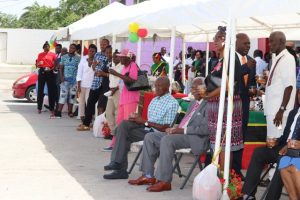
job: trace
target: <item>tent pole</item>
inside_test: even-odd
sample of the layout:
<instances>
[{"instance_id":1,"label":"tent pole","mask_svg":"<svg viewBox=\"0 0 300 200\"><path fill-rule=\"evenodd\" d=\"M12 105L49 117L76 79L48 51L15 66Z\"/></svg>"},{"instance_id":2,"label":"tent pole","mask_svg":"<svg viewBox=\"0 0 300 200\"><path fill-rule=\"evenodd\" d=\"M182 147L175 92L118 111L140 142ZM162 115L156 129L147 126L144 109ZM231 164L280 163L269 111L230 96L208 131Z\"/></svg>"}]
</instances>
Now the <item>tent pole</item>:
<instances>
[{"instance_id":1,"label":"tent pole","mask_svg":"<svg viewBox=\"0 0 300 200\"><path fill-rule=\"evenodd\" d=\"M116 48L116 42L117 38L115 34L113 34L112 39L112 51L115 52Z\"/></svg>"},{"instance_id":2,"label":"tent pole","mask_svg":"<svg viewBox=\"0 0 300 200\"><path fill-rule=\"evenodd\" d=\"M97 38L96 41L96 45L99 52L100 50L100 38Z\"/></svg>"},{"instance_id":3,"label":"tent pole","mask_svg":"<svg viewBox=\"0 0 300 200\"><path fill-rule=\"evenodd\" d=\"M141 37L138 41L137 46L137 51L136 62L138 66L141 66L141 52L142 48L141 50L142 46L142 41Z\"/></svg>"},{"instance_id":4,"label":"tent pole","mask_svg":"<svg viewBox=\"0 0 300 200\"><path fill-rule=\"evenodd\" d=\"M175 51L175 47L176 31L176 27L174 27L176 26L172 27L171 37L170 52L169 68L169 76L170 82L172 85L173 79L173 63ZM171 88L170 86L170 90L171 92Z\"/></svg>"},{"instance_id":5,"label":"tent pole","mask_svg":"<svg viewBox=\"0 0 300 200\"><path fill-rule=\"evenodd\" d=\"M83 57L84 53L84 44L85 40L82 40L81 51L81 57Z\"/></svg>"},{"instance_id":6,"label":"tent pole","mask_svg":"<svg viewBox=\"0 0 300 200\"><path fill-rule=\"evenodd\" d=\"M218 112L218 117L217 126L216 137L214 153L217 153L221 144L221 135L222 131L223 117L225 101L225 96L227 80L227 73L228 65L229 57L228 59L229 52L230 38L230 34L226 34L225 45L224 54L224 58L222 74L221 89L220 94L220 98ZM227 32L229 32L231 28L230 20L228 20ZM216 156L216 158L215 162L218 163L219 157L220 156Z\"/></svg>"},{"instance_id":7,"label":"tent pole","mask_svg":"<svg viewBox=\"0 0 300 200\"><path fill-rule=\"evenodd\" d=\"M229 76L228 99L227 118L227 122L226 137L225 154L224 177L225 181L224 188L227 188L229 183L230 162L231 144L231 138L232 132L231 134L232 126L232 116L234 107L233 103L234 87L234 83L235 63L235 53L236 33L236 20L232 18L230 36L231 34L230 43L231 41L230 48L230 59ZM223 197L228 197L227 190L223 190Z\"/></svg>"},{"instance_id":8,"label":"tent pole","mask_svg":"<svg viewBox=\"0 0 300 200\"><path fill-rule=\"evenodd\" d=\"M185 74L186 66L186 56L185 58L186 50L186 46L185 35L183 35L182 40L182 59L181 57L182 63L182 82L185 88L184 91L185 95L187 93L186 86L186 78Z\"/></svg>"},{"instance_id":9,"label":"tent pole","mask_svg":"<svg viewBox=\"0 0 300 200\"><path fill-rule=\"evenodd\" d=\"M206 50L206 63L205 68L206 66L205 74L205 78L208 74L208 70L209 56L209 36L207 33L207 37Z\"/></svg>"}]
</instances>

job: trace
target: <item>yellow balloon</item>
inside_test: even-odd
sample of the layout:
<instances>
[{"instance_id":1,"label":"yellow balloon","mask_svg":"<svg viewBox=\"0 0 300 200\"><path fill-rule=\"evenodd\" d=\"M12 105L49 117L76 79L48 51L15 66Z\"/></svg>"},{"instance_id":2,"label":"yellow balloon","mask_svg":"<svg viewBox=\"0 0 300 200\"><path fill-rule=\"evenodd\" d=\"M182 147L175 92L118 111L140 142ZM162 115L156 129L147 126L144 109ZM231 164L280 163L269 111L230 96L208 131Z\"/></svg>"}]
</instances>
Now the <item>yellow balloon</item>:
<instances>
[{"instance_id":1,"label":"yellow balloon","mask_svg":"<svg viewBox=\"0 0 300 200\"><path fill-rule=\"evenodd\" d=\"M133 33L137 33L137 32L139 28L139 24L137 23L130 23L129 26L129 31Z\"/></svg>"}]
</instances>

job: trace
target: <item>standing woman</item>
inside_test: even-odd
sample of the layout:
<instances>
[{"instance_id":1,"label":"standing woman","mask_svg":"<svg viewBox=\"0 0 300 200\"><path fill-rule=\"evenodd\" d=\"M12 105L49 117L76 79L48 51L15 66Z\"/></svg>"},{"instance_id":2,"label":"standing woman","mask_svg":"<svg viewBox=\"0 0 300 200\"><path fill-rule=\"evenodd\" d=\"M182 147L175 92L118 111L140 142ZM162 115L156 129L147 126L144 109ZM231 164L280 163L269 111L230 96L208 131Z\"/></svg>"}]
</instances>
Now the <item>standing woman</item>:
<instances>
[{"instance_id":1,"label":"standing woman","mask_svg":"<svg viewBox=\"0 0 300 200\"><path fill-rule=\"evenodd\" d=\"M121 64L124 66L120 74L115 69L109 69L109 73L121 79L119 84L120 94L118 113L117 117L116 124L120 124L120 122L124 120L128 120L130 114L136 112L137 107L139 102L140 92L138 91L129 91L125 85L126 84L134 83L137 79L138 75L138 68L137 64L131 59L134 57L134 54L127 49L123 49L120 54L116 55L120 57Z\"/></svg>"},{"instance_id":2,"label":"standing woman","mask_svg":"<svg viewBox=\"0 0 300 200\"><path fill-rule=\"evenodd\" d=\"M242 125L242 102L239 95L239 91L237 82L238 78L237 68L235 68L234 89L234 95L233 99L234 107L232 117L232 126L231 147L231 151L237 151L243 148ZM218 114L220 99L220 95L221 87L216 87L211 90L208 86L207 91L208 92L206 98L208 102L208 127L211 133L210 138L211 146L214 150L215 145L217 126L218 118ZM222 76L224 55L224 51L226 32L226 27L220 27L214 38L214 43L216 48L219 53L219 60L215 66L214 66L212 71L210 71L210 75L205 80L206 84L212 80L217 79L221 80ZM226 97L224 114L222 126L222 139L224 138L226 129L227 115L227 97ZM220 155L219 160L221 170L225 169L224 168L224 159L225 155L224 151L225 141L221 145L223 149Z\"/></svg>"},{"instance_id":3,"label":"standing woman","mask_svg":"<svg viewBox=\"0 0 300 200\"><path fill-rule=\"evenodd\" d=\"M191 71L195 73L195 77L205 77L205 67L203 57L203 52L200 50L196 50L195 55L195 59L192 64L192 67Z\"/></svg>"},{"instance_id":4,"label":"standing woman","mask_svg":"<svg viewBox=\"0 0 300 200\"><path fill-rule=\"evenodd\" d=\"M54 108L56 93L55 95L56 89L56 77L54 71L56 57L57 57L55 53L50 52L50 46L47 40L43 46L44 52L43 52L39 54L36 62L39 69L38 74L38 87L37 106L38 112L40 115L42 109L44 94L44 89L45 83L47 83L48 89L49 109L51 113L50 117L54 117Z\"/></svg>"},{"instance_id":5,"label":"standing woman","mask_svg":"<svg viewBox=\"0 0 300 200\"><path fill-rule=\"evenodd\" d=\"M167 75L169 71L169 67L168 63L166 63L162 57L161 53L154 53L152 57L154 63L151 67L151 74L156 77L164 76L168 76Z\"/></svg>"}]
</instances>

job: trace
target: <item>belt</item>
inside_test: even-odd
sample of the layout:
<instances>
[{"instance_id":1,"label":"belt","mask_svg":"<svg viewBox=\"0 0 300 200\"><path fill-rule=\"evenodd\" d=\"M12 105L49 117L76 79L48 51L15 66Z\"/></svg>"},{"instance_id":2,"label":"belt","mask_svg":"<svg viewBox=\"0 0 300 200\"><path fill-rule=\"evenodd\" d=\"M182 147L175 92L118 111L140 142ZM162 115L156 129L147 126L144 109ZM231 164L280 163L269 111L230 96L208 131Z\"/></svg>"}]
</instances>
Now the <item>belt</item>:
<instances>
[{"instance_id":1,"label":"belt","mask_svg":"<svg viewBox=\"0 0 300 200\"><path fill-rule=\"evenodd\" d=\"M47 72L52 71L53 71L53 68L47 67L41 67L40 70L43 71Z\"/></svg>"},{"instance_id":2,"label":"belt","mask_svg":"<svg viewBox=\"0 0 300 200\"><path fill-rule=\"evenodd\" d=\"M286 155L292 157L300 157L300 149L290 149L290 147L287 151Z\"/></svg>"}]
</instances>

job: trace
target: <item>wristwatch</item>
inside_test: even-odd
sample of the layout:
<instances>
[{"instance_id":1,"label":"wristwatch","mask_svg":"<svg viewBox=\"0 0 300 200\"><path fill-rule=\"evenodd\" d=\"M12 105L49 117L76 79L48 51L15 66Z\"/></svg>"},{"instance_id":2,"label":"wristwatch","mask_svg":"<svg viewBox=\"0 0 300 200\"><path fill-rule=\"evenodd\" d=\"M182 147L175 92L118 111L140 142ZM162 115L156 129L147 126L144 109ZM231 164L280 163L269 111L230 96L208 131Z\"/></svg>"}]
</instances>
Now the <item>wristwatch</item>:
<instances>
[{"instance_id":1,"label":"wristwatch","mask_svg":"<svg viewBox=\"0 0 300 200\"><path fill-rule=\"evenodd\" d=\"M144 123L145 127L149 127L149 125L147 121Z\"/></svg>"},{"instance_id":2,"label":"wristwatch","mask_svg":"<svg viewBox=\"0 0 300 200\"><path fill-rule=\"evenodd\" d=\"M285 111L287 109L283 106L281 106L280 109L281 111Z\"/></svg>"}]
</instances>

